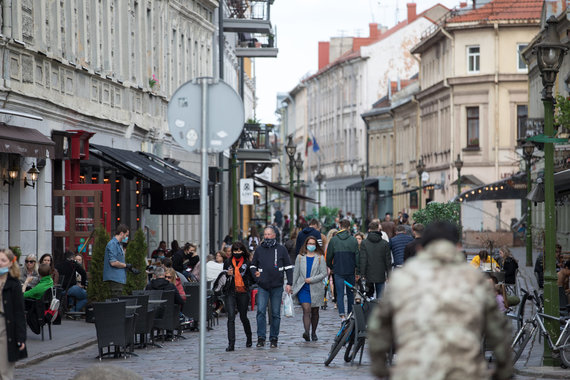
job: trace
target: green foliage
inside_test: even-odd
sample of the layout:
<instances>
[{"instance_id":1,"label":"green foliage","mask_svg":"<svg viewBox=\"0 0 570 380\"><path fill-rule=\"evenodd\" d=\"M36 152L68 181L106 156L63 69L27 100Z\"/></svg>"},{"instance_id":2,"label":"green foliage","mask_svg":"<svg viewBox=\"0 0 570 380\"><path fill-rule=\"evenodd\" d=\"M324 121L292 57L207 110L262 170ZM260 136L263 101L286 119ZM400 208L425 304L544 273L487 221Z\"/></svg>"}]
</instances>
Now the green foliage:
<instances>
[{"instance_id":1,"label":"green foliage","mask_svg":"<svg viewBox=\"0 0 570 380\"><path fill-rule=\"evenodd\" d=\"M460 226L459 219L459 203L455 202L442 203L434 202L430 202L426 207L418 211L413 214L413 220L426 226L435 221L448 221Z\"/></svg>"},{"instance_id":2,"label":"green foliage","mask_svg":"<svg viewBox=\"0 0 570 380\"><path fill-rule=\"evenodd\" d=\"M566 128L570 128L570 99L557 94L556 98L555 111L555 123Z\"/></svg>"},{"instance_id":3,"label":"green foliage","mask_svg":"<svg viewBox=\"0 0 570 380\"><path fill-rule=\"evenodd\" d=\"M329 230L334 223L335 218L338 214L338 208L330 208L325 206L321 206L318 213L316 208L313 208L312 212L308 216L308 221L311 219L319 219L320 214L320 220L324 228Z\"/></svg>"},{"instance_id":4,"label":"green foliage","mask_svg":"<svg viewBox=\"0 0 570 380\"><path fill-rule=\"evenodd\" d=\"M125 288L126 293L130 294L135 290L142 290L146 285L147 281L145 269L147 264L146 261L148 247L147 246L145 236L142 229L138 229L135 233L133 238L129 240L129 244L127 245L126 256L126 262L132 264L132 266L140 271L139 275L135 275L129 271L127 271L127 282Z\"/></svg>"},{"instance_id":5,"label":"green foliage","mask_svg":"<svg viewBox=\"0 0 570 380\"><path fill-rule=\"evenodd\" d=\"M9 248L14 254L17 258L18 262L22 254L21 248L18 246L10 246Z\"/></svg>"},{"instance_id":6,"label":"green foliage","mask_svg":"<svg viewBox=\"0 0 570 380\"><path fill-rule=\"evenodd\" d=\"M103 226L99 226L96 230L95 235L91 261L89 267L89 275L88 298L89 302L103 302L110 297L110 291L108 285L103 280L103 273L105 250L106 246L110 239L110 237Z\"/></svg>"}]
</instances>

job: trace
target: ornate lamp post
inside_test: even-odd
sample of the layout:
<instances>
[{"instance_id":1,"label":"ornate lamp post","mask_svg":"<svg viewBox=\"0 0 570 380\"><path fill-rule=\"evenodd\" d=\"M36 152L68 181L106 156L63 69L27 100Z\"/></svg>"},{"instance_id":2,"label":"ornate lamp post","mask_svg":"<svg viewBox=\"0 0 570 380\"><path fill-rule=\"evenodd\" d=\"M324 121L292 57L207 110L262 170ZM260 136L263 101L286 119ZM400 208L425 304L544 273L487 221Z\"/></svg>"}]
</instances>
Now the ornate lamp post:
<instances>
[{"instance_id":1,"label":"ornate lamp post","mask_svg":"<svg viewBox=\"0 0 570 380\"><path fill-rule=\"evenodd\" d=\"M425 165L422 158L421 157L416 166L417 174L418 172L419 188L419 198L418 209L421 210L422 208L422 189L423 191L422 184L423 184L422 177L423 172L424 174L425 169Z\"/></svg>"},{"instance_id":2,"label":"ornate lamp post","mask_svg":"<svg viewBox=\"0 0 570 380\"><path fill-rule=\"evenodd\" d=\"M318 210L318 216L320 220L320 216L321 198L321 186L324 179L324 175L322 174L320 170L315 178L318 184L318 203L319 201Z\"/></svg>"},{"instance_id":3,"label":"ornate lamp post","mask_svg":"<svg viewBox=\"0 0 570 380\"><path fill-rule=\"evenodd\" d=\"M295 167L297 170L297 191L299 194L301 185L300 180L300 175L303 169L303 161L301 157L301 153L297 153L297 157L295 161ZM297 199L297 206L296 210L297 214L297 218L299 218L300 214L300 201L301 200Z\"/></svg>"},{"instance_id":4,"label":"ornate lamp post","mask_svg":"<svg viewBox=\"0 0 570 380\"><path fill-rule=\"evenodd\" d=\"M454 163L454 165L457 170L458 175L457 184L457 196L459 197L461 193L461 170L464 164L460 157L460 154L458 154L456 159ZM461 202L458 198L459 204L459 223L460 229L462 226L462 219L461 206ZM461 234L462 236L462 231Z\"/></svg>"},{"instance_id":5,"label":"ornate lamp post","mask_svg":"<svg viewBox=\"0 0 570 380\"><path fill-rule=\"evenodd\" d=\"M294 221L294 189L293 184L294 178L293 180L294 164L294 157L296 150L296 146L293 141L293 136L289 134L287 144L285 147L286 153L289 158L289 163L290 185L290 217L291 223L295 222ZM290 230L293 230L292 225Z\"/></svg>"},{"instance_id":6,"label":"ornate lamp post","mask_svg":"<svg viewBox=\"0 0 570 380\"><path fill-rule=\"evenodd\" d=\"M545 227L544 268L544 309L546 314L555 315L559 314L558 290L556 282L555 255L556 230L554 188L554 149L553 142L544 141L544 150ZM541 74L543 86L542 98L544 107L544 130L545 140L552 139L554 135L553 119L554 115L553 105L554 101L552 90L564 56L567 50L566 46L560 43L560 39L557 29L557 19L552 15L547 21L546 29L543 34L543 40L535 46L533 51L537 56L537 64ZM546 318L545 325L552 337L559 337L559 323ZM543 363L550 366L555 364L547 342L545 342L544 358Z\"/></svg>"},{"instance_id":7,"label":"ornate lamp post","mask_svg":"<svg viewBox=\"0 0 570 380\"><path fill-rule=\"evenodd\" d=\"M532 219L531 213L532 201L527 198L527 202L526 231L526 266L532 266L532 227L531 229ZM525 160L525 166L527 178L527 193L531 191L532 184L531 175L531 161L533 154L535 145L528 141L522 146Z\"/></svg>"},{"instance_id":8,"label":"ornate lamp post","mask_svg":"<svg viewBox=\"0 0 570 380\"><path fill-rule=\"evenodd\" d=\"M360 175L362 180L361 185L361 232L365 232L366 211L365 194L365 190L364 181L367 173L365 168L364 165L360 171Z\"/></svg>"}]
</instances>

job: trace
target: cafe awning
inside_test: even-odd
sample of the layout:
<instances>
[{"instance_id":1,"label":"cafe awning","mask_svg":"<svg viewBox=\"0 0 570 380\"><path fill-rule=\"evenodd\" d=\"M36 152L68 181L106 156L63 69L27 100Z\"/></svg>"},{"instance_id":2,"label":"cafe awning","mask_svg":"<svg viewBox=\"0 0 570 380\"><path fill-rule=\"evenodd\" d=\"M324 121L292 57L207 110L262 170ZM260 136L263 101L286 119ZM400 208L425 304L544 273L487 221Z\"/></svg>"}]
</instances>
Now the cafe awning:
<instances>
[{"instance_id":1,"label":"cafe awning","mask_svg":"<svg viewBox=\"0 0 570 380\"><path fill-rule=\"evenodd\" d=\"M290 190L287 188L275 183L266 180L257 176L254 176L255 181L256 181L277 191L286 194L290 194ZM320 203L314 199L299 193L295 192L294 193L294 197L309 202L317 204Z\"/></svg>"},{"instance_id":2,"label":"cafe awning","mask_svg":"<svg viewBox=\"0 0 570 380\"><path fill-rule=\"evenodd\" d=\"M34 129L13 126L2 123L0 123L0 153L6 153L17 154L24 157L45 158L49 159L54 157L54 149L55 143L49 138L45 136L40 132Z\"/></svg>"},{"instance_id":3,"label":"cafe awning","mask_svg":"<svg viewBox=\"0 0 570 380\"><path fill-rule=\"evenodd\" d=\"M485 200L525 199L527 193L526 174L521 172L502 180L472 188L461 193L458 199L463 202ZM457 201L458 197L456 196L452 201Z\"/></svg>"},{"instance_id":4,"label":"cafe awning","mask_svg":"<svg viewBox=\"0 0 570 380\"><path fill-rule=\"evenodd\" d=\"M480 181L476 176L468 174L461 176L461 185L476 186L480 186L484 185L484 182ZM450 186L457 186L457 178L456 180L450 183Z\"/></svg>"},{"instance_id":5,"label":"cafe awning","mask_svg":"<svg viewBox=\"0 0 570 380\"><path fill-rule=\"evenodd\" d=\"M364 187L374 186L378 186L378 178L366 178L364 181ZM347 187L346 188L347 191L360 191L362 186L362 181L359 181L354 183Z\"/></svg>"},{"instance_id":6,"label":"cafe awning","mask_svg":"<svg viewBox=\"0 0 570 380\"><path fill-rule=\"evenodd\" d=\"M162 200L184 199L188 200L199 199L200 193L200 186L198 181L173 169L158 162L152 160L147 156L140 152L136 152L99 145L90 144L90 151L93 155L102 160L111 164L116 167L131 173L151 183L151 195L155 196L159 195Z\"/></svg>"}]
</instances>

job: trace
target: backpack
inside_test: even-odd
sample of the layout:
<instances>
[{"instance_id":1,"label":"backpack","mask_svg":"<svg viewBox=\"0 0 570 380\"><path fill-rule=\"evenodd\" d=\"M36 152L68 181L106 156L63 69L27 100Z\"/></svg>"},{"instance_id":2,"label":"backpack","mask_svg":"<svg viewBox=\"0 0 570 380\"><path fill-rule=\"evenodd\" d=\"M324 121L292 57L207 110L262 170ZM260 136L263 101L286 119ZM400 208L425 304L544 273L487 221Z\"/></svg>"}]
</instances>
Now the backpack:
<instances>
[{"instance_id":1,"label":"backpack","mask_svg":"<svg viewBox=\"0 0 570 380\"><path fill-rule=\"evenodd\" d=\"M51 288L52 295L52 299L49 308L45 311L44 316L46 323L50 323L54 322L57 318L59 314L60 301L58 300L56 296L56 292L54 287Z\"/></svg>"}]
</instances>

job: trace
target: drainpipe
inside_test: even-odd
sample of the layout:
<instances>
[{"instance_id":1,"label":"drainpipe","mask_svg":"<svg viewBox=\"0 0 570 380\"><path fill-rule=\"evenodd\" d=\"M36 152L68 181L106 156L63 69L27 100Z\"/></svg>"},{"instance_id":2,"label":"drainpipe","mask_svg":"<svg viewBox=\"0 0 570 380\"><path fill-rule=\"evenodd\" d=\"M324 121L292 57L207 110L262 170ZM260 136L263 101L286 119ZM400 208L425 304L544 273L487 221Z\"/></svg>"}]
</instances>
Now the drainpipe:
<instances>
[{"instance_id":1,"label":"drainpipe","mask_svg":"<svg viewBox=\"0 0 570 380\"><path fill-rule=\"evenodd\" d=\"M494 23L495 41L494 51L495 57L494 90L494 115L495 153L495 176L496 180L499 180L499 150L500 146L499 131L499 85L498 81L499 69L499 27L498 23Z\"/></svg>"}]
</instances>

